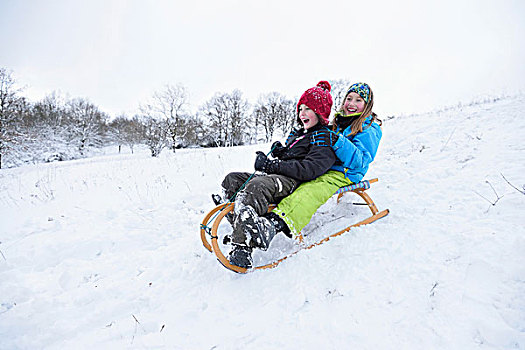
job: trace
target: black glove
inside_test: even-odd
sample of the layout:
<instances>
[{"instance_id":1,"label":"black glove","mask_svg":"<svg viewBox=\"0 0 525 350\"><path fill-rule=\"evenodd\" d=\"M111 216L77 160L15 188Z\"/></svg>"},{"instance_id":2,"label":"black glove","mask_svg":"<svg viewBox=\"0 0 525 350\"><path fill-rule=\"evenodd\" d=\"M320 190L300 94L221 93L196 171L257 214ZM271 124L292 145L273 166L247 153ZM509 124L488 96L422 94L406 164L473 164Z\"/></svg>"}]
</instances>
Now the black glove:
<instances>
[{"instance_id":1,"label":"black glove","mask_svg":"<svg viewBox=\"0 0 525 350\"><path fill-rule=\"evenodd\" d=\"M282 144L280 141L277 141L273 143L271 149L272 149L271 154L274 158L279 158L284 153L286 149Z\"/></svg>"},{"instance_id":2,"label":"black glove","mask_svg":"<svg viewBox=\"0 0 525 350\"><path fill-rule=\"evenodd\" d=\"M315 131L312 135L312 143L315 145L322 146L326 146L333 147L337 141L339 137L340 136L336 134L327 129L323 129L321 130Z\"/></svg>"},{"instance_id":3,"label":"black glove","mask_svg":"<svg viewBox=\"0 0 525 350\"><path fill-rule=\"evenodd\" d=\"M255 170L261 171L267 173L272 173L275 171L275 167L278 162L277 160L269 160L266 155L262 152L258 151L259 152L256 152L257 156L254 164Z\"/></svg>"}]
</instances>

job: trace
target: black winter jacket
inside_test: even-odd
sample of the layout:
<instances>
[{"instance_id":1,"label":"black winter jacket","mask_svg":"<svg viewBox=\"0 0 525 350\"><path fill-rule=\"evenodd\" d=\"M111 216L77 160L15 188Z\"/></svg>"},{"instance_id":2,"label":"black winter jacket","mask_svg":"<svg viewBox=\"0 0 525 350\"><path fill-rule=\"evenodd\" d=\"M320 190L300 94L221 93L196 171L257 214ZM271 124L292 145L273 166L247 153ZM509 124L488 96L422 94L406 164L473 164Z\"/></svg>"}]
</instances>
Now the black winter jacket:
<instances>
[{"instance_id":1,"label":"black winter jacket","mask_svg":"<svg viewBox=\"0 0 525 350\"><path fill-rule=\"evenodd\" d=\"M288 176L302 182L313 180L328 171L337 159L331 146L314 144L312 135L316 132L330 132L325 126L318 124L305 132L303 128L293 130L289 135L286 141L284 150L279 156L279 160L272 163L272 173Z\"/></svg>"}]
</instances>

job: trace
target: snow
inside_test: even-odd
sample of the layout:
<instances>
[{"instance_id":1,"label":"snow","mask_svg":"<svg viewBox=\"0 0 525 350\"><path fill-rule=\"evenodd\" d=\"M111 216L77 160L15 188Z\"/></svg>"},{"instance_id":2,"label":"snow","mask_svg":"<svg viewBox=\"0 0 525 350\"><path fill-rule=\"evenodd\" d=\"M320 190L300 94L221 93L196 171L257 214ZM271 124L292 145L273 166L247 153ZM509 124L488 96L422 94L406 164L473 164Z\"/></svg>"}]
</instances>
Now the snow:
<instances>
[{"instance_id":1,"label":"snow","mask_svg":"<svg viewBox=\"0 0 525 350\"><path fill-rule=\"evenodd\" d=\"M150 157L147 150L138 150L133 154L109 154L81 160L24 166L0 171L0 349L118 349L123 348L162 349L525 349L525 195L517 190L525 191L525 117L525 96L519 95L492 101L483 101L425 114L400 116L384 121L382 144L367 177L381 179L368 191L380 209L390 208L390 215L372 224L354 229L314 249L301 251L275 268L237 275L221 266L213 255L203 248L199 235L199 224L213 205L209 194L218 193L221 180L229 171L252 170L256 150L269 151L269 144L244 147L164 151L159 159ZM337 205L333 199L321 208L305 231L311 241L338 230L362 214L363 207L352 206L351 193ZM258 262L297 248L297 244L278 236L268 252L259 252L253 256Z\"/></svg>"}]
</instances>

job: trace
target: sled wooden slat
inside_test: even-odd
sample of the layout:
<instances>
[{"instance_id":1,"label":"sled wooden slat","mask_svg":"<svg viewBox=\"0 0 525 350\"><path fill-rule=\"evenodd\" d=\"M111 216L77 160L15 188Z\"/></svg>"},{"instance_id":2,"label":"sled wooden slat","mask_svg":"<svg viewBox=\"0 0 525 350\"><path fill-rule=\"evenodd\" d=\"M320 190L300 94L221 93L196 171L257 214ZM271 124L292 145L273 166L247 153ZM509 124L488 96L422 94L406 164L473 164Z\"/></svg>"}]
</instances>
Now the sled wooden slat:
<instances>
[{"instance_id":1,"label":"sled wooden slat","mask_svg":"<svg viewBox=\"0 0 525 350\"><path fill-rule=\"evenodd\" d=\"M221 264L234 272L243 273L253 270L274 268L283 261L302 250L309 249L322 244L337 236L349 231L353 228L371 223L389 214L389 209L379 211L371 198L366 192L371 183L378 182L377 178L355 184L354 187L361 185L363 186L352 189L341 188L338 194L337 204L345 192L354 192L362 198L372 212L371 216L355 224L351 225L312 244L269 264L258 266L248 269L230 264L228 260L221 251L219 245L217 231L222 219L230 212L234 209L234 203L229 203L218 205L207 214L201 224L200 229L201 240L206 249L211 252L214 252ZM216 216L210 229L207 225L214 215ZM301 233L296 238L301 242L303 241ZM211 245L207 239L207 235L211 236ZM276 205L270 205L269 210L270 212Z\"/></svg>"}]
</instances>

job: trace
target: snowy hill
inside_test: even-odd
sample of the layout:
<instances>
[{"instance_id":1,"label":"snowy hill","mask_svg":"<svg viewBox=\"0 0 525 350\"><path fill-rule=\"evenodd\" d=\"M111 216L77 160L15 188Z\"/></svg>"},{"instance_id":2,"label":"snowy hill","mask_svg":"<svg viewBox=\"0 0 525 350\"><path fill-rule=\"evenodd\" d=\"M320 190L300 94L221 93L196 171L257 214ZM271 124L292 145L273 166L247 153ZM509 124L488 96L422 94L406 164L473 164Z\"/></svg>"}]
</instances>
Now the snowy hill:
<instances>
[{"instance_id":1,"label":"snowy hill","mask_svg":"<svg viewBox=\"0 0 525 350\"><path fill-rule=\"evenodd\" d=\"M357 228L312 250L303 251L274 269L239 275L225 269L201 245L198 229L203 216L213 207L210 198L228 171L252 170L255 150L268 150L269 145L199 150L166 151L156 160L146 152L131 155L114 155L74 161L0 170L0 349L121 349L126 348L225 349L525 349L525 194L525 122L525 96L518 96L420 115L401 116L383 122L383 142L366 178L380 177L369 192L380 209L390 208L390 215L368 226ZM320 209L307 229L315 236L334 229L330 214L354 210L349 201L336 205L331 201Z\"/></svg>"}]
</instances>

